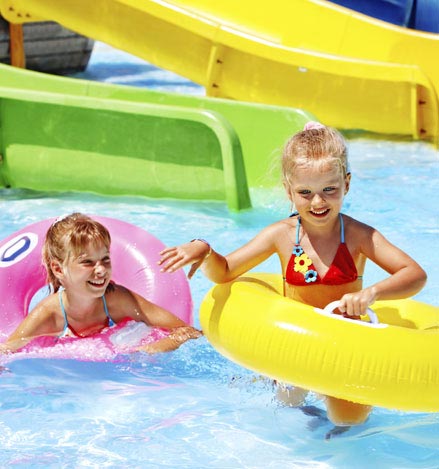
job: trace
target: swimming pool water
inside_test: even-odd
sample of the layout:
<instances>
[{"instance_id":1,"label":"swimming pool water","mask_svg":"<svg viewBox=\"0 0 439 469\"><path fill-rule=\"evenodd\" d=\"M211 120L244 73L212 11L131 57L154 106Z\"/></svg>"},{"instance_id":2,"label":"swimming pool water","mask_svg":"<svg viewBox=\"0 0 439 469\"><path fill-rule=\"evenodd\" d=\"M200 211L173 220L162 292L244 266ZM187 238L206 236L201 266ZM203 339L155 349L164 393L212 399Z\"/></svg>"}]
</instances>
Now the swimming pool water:
<instances>
[{"instance_id":1,"label":"swimming pool water","mask_svg":"<svg viewBox=\"0 0 439 469\"><path fill-rule=\"evenodd\" d=\"M274 399L270 382L226 360L203 338L185 344L176 352L155 356L136 354L121 357L116 363L99 363L29 357L19 353L13 359L0 357L0 467L25 467L232 468L439 468L439 415L423 413L406 413L376 408L366 424L328 439L332 425L322 417L307 416L299 410L282 407ZM349 140L353 181L345 205L346 212L377 228L421 263L429 274L429 283L416 298L439 306L439 277L437 249L439 228L438 189L438 152L432 146L417 142L396 142L355 137ZM120 218L146 229L170 246L198 237L207 238L218 251L227 253L247 241L264 226L288 214L289 205L282 190L253 189L251 194L256 208L242 213L229 213L225 204L214 202L198 203L127 197L105 197L86 194L46 194L20 190L0 190L0 239L32 222L74 211ZM130 56L99 45L87 72L96 78L140 84L161 81L163 88L181 86L197 93L200 88L156 69ZM197 310L211 283L198 272L191 281L197 326ZM385 275L378 268L368 265L364 281L368 284ZM272 258L259 267L260 271L279 272L278 260ZM322 404L311 396L309 403L323 409Z\"/></svg>"}]
</instances>

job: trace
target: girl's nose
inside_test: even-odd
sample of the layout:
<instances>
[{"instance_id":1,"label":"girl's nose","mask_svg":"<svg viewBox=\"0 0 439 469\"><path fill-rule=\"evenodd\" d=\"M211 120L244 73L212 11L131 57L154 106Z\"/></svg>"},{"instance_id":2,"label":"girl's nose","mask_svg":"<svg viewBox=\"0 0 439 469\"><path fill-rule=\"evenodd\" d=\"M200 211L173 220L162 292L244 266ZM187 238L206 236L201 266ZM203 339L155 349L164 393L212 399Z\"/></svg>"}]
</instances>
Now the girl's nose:
<instances>
[{"instance_id":1,"label":"girl's nose","mask_svg":"<svg viewBox=\"0 0 439 469\"><path fill-rule=\"evenodd\" d=\"M105 274L105 273L107 269L103 262L97 262L94 270L97 275L100 275Z\"/></svg>"},{"instance_id":2,"label":"girl's nose","mask_svg":"<svg viewBox=\"0 0 439 469\"><path fill-rule=\"evenodd\" d=\"M324 198L318 193L316 193L313 197L311 202L313 206L314 205L318 205L324 202Z\"/></svg>"}]
</instances>

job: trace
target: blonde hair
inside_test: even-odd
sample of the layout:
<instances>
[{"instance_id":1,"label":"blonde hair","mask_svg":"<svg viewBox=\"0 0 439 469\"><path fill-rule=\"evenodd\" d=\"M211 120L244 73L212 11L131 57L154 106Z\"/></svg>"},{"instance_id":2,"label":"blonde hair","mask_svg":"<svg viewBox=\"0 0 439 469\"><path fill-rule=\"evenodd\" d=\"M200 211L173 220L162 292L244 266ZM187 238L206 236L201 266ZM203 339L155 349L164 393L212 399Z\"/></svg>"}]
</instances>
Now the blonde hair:
<instances>
[{"instance_id":1,"label":"blonde hair","mask_svg":"<svg viewBox=\"0 0 439 469\"><path fill-rule=\"evenodd\" d=\"M349 173L347 155L347 148L346 143L343 137L338 131L333 128L324 126L320 124L312 125L307 124L304 130L297 133L290 138L286 144L282 156L282 174L283 182L289 184L298 166L305 166L316 163L321 164L330 163L337 165L344 177Z\"/></svg>"},{"instance_id":2,"label":"blonde hair","mask_svg":"<svg viewBox=\"0 0 439 469\"><path fill-rule=\"evenodd\" d=\"M62 265L72 257L78 256L83 252L85 248L91 244L98 245L103 245L110 250L111 240L109 231L100 223L94 220L88 216L80 213L73 213L56 220L48 229L42 251L42 260L47 272L47 280L52 286L54 292L58 291L61 286L60 282L55 275L52 269L51 265L53 261L57 261Z\"/></svg>"}]
</instances>

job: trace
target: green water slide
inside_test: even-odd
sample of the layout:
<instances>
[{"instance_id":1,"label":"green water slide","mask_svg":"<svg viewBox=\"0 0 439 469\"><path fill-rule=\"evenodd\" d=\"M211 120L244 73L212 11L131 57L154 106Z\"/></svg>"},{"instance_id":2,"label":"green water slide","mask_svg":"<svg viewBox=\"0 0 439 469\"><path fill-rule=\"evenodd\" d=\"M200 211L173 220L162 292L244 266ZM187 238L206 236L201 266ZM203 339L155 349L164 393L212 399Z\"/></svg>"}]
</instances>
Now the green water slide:
<instances>
[{"instance_id":1,"label":"green water slide","mask_svg":"<svg viewBox=\"0 0 439 469\"><path fill-rule=\"evenodd\" d=\"M239 141L232 127L221 115L211 112L171 106L109 101L65 95L0 88L1 149L3 157L0 172L3 186L49 191L82 191L116 195L123 194L190 199L226 200L230 208L236 210L249 208L250 201Z\"/></svg>"},{"instance_id":2,"label":"green water slide","mask_svg":"<svg viewBox=\"0 0 439 469\"><path fill-rule=\"evenodd\" d=\"M0 167L0 183L5 187L18 187L39 190L76 191L202 200L226 200L230 209L239 210L251 206L248 187L271 186L279 183L278 172L270 169L288 137L314 117L301 110L225 100L150 91L144 89L52 76L5 66L0 66L0 114L1 122L0 145L2 156Z\"/></svg>"}]
</instances>

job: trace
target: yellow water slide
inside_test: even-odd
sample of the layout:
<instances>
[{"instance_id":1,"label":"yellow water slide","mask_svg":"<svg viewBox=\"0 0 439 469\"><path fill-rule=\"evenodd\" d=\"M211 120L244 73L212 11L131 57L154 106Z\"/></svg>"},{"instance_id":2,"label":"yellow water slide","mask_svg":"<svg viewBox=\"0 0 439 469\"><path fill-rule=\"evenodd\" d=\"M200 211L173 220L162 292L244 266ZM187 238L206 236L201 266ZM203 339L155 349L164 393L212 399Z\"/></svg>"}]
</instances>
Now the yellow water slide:
<instances>
[{"instance_id":1,"label":"yellow water slide","mask_svg":"<svg viewBox=\"0 0 439 469\"><path fill-rule=\"evenodd\" d=\"M66 27L134 54L156 65L173 71L205 86L209 95L239 100L304 108L314 114L323 122L341 129L362 129L380 133L409 135L414 138L438 141L439 35L401 28L366 16L323 0L272 0L268 3L249 0L223 0L216 2L209 0L38 0L0 0L1 14L12 23L44 19L54 20Z\"/></svg>"}]
</instances>

